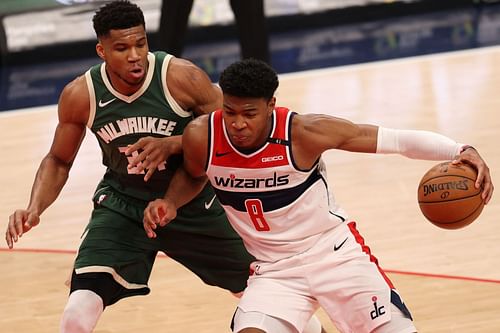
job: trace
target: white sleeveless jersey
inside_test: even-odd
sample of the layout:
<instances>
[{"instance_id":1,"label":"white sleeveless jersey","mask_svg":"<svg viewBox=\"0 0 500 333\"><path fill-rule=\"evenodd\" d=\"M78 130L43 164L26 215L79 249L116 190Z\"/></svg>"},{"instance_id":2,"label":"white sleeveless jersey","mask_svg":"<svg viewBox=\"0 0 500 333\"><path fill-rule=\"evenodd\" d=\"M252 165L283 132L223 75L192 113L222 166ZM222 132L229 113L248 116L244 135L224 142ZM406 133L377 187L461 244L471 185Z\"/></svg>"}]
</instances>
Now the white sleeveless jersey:
<instances>
[{"instance_id":1,"label":"white sleeveless jersey","mask_svg":"<svg viewBox=\"0 0 500 333\"><path fill-rule=\"evenodd\" d=\"M276 261L305 251L314 245L322 233L335 227L346 220L342 212L334 208L333 196L329 195L324 165L320 159L310 170L299 170L294 163L291 148L291 121L294 113L285 108L277 108L273 111L273 126L269 139L261 148L249 154L245 154L237 150L229 140L220 110L211 114L209 122L209 153L206 172L221 204L225 210L229 221L242 238L248 251L260 261Z\"/></svg>"}]
</instances>

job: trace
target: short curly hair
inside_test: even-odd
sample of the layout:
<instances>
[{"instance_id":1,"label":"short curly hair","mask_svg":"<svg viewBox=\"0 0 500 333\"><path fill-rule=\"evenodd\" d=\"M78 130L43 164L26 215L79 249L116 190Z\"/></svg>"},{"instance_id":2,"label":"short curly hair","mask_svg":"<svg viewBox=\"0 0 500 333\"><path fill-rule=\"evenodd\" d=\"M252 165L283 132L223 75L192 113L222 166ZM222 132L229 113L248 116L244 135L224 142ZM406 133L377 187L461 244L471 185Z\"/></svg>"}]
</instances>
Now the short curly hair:
<instances>
[{"instance_id":1,"label":"short curly hair","mask_svg":"<svg viewBox=\"0 0 500 333\"><path fill-rule=\"evenodd\" d=\"M142 10L136 5L127 0L119 0L110 2L104 5L97 10L93 18L93 27L98 38L109 34L110 30L117 29L125 29L141 25L145 27L145 22Z\"/></svg>"},{"instance_id":2,"label":"short curly hair","mask_svg":"<svg viewBox=\"0 0 500 333\"><path fill-rule=\"evenodd\" d=\"M269 99L273 97L276 90L278 88L279 82L277 74L273 68L263 61L251 58L236 62L230 65L221 73L220 77L219 84L224 94L226 94L238 97L248 97Z\"/></svg>"}]
</instances>

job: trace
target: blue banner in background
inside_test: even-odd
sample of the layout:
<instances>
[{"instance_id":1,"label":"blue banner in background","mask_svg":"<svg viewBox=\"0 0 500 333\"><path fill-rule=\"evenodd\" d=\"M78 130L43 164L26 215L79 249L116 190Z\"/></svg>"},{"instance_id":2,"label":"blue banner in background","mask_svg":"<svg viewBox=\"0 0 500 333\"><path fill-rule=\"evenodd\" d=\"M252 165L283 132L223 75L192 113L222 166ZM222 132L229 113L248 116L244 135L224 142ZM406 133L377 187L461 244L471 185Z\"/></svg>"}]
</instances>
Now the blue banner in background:
<instances>
[{"instance_id":1,"label":"blue banner in background","mask_svg":"<svg viewBox=\"0 0 500 333\"><path fill-rule=\"evenodd\" d=\"M459 50L500 44L500 5L488 5L459 10L443 11L422 15L408 16L376 21L289 32L271 35L270 42L273 66L279 73L283 73L397 58L441 52ZM66 84L101 59L96 57L47 64L2 68L0 72L0 110L8 110L57 103L59 93ZM239 59L239 45L236 39L205 44L187 45L184 57L191 60L206 71L213 81L217 81L220 73L227 65Z\"/></svg>"},{"instance_id":2,"label":"blue banner in background","mask_svg":"<svg viewBox=\"0 0 500 333\"><path fill-rule=\"evenodd\" d=\"M353 24L279 34L271 36L272 63L274 68L281 73L383 60L494 45L500 44L500 5L469 10L455 10L416 16L410 16L366 23ZM185 56L207 71L213 80L217 80L220 72L228 64L239 59L238 45L234 42L186 47ZM222 50L215 54L213 50Z\"/></svg>"}]
</instances>

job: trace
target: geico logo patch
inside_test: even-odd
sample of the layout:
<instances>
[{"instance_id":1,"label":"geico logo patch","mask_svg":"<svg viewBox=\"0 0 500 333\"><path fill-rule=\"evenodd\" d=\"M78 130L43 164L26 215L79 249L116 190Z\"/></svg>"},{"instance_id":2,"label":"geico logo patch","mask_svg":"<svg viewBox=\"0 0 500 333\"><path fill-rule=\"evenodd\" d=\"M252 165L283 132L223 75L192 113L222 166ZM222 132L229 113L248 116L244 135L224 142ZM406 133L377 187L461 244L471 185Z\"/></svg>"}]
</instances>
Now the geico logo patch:
<instances>
[{"instance_id":1,"label":"geico logo patch","mask_svg":"<svg viewBox=\"0 0 500 333\"><path fill-rule=\"evenodd\" d=\"M284 159L284 156L280 155L276 156L268 157L263 157L261 160L263 163L282 160Z\"/></svg>"}]
</instances>

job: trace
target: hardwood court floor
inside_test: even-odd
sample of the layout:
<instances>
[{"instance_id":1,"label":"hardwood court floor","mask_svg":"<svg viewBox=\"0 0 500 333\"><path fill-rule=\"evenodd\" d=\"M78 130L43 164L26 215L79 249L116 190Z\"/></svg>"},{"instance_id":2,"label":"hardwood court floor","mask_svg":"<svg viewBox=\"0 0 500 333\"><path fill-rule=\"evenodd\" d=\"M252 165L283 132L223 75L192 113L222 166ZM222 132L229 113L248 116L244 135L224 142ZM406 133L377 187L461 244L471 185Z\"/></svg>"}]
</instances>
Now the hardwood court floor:
<instances>
[{"instance_id":1,"label":"hardwood court floor","mask_svg":"<svg viewBox=\"0 0 500 333\"><path fill-rule=\"evenodd\" d=\"M333 151L325 154L331 185L338 201L358 223L359 229L409 306L421 333L453 333L457 332L500 333L500 234L497 230L500 207L497 193L476 222L464 229L451 231L438 229L425 221L416 204L416 189L421 175L436 162L411 160L398 156L365 155ZM499 180L500 158L498 147L500 132L500 47L474 50L283 75L277 97L279 105L289 106L297 112L327 113L362 123L372 123L388 127L424 129L440 132L462 142L475 145L488 162L494 180ZM90 196L103 171L95 139L89 135L84 142L69 179L57 202L44 213L41 225L22 237L15 251L7 251L3 242L0 246L0 332L56 332L60 314L66 301L67 291L64 282L70 272L72 260L91 208ZM205 286L184 268L167 258L160 258L151 277L152 295L124 300L106 310L94 332L100 333L123 332L203 332L212 333L229 332L228 325L237 301L227 292ZM0 228L4 228L13 209L25 207L36 168L49 147L55 123L55 106L0 114L0 150L3 156L0 166L0 215L3 219ZM318 314L330 332L336 332L322 311Z\"/></svg>"}]
</instances>

